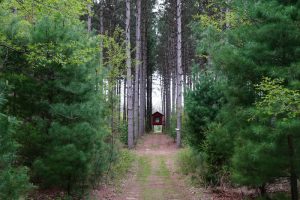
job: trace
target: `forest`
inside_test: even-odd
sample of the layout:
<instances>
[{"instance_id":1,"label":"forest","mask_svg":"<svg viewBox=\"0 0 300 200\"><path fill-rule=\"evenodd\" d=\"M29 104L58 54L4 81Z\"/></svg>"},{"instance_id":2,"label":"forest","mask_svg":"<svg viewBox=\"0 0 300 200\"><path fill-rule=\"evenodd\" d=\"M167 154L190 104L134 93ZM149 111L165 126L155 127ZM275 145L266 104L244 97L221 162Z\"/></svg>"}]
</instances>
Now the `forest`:
<instances>
[{"instance_id":1,"label":"forest","mask_svg":"<svg viewBox=\"0 0 300 200\"><path fill-rule=\"evenodd\" d=\"M0 200L165 200L170 199L199 200L299 200L300 184L300 0L0 0Z\"/></svg>"}]
</instances>

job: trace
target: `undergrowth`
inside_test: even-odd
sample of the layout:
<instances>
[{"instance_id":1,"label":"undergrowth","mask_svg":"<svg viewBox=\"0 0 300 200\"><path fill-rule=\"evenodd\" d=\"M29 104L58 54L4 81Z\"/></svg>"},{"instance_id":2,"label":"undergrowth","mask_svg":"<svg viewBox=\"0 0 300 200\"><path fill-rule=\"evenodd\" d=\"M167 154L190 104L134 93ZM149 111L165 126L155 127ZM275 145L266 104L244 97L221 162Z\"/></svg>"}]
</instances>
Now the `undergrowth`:
<instances>
[{"instance_id":1,"label":"undergrowth","mask_svg":"<svg viewBox=\"0 0 300 200\"><path fill-rule=\"evenodd\" d=\"M119 153L118 158L116 162L112 164L112 166L108 176L108 180L114 182L114 183L118 183L122 178L124 178L132 166L133 162L135 159L135 155L130 151L126 149L122 149Z\"/></svg>"},{"instance_id":2,"label":"undergrowth","mask_svg":"<svg viewBox=\"0 0 300 200\"><path fill-rule=\"evenodd\" d=\"M193 185L206 185L205 180L203 176L205 175L205 170L208 168L205 166L205 162L203 162L203 157L199 154L195 154L191 148L184 148L178 152L176 160L178 168L178 171L182 174L188 176L189 180L192 184Z\"/></svg>"}]
</instances>

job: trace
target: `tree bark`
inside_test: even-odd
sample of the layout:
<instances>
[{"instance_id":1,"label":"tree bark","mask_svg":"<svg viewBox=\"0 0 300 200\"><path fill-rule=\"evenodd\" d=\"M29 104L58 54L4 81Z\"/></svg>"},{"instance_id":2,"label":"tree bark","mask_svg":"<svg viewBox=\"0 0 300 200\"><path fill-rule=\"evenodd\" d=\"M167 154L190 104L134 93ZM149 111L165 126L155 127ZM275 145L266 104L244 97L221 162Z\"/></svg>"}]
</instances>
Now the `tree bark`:
<instances>
[{"instance_id":1,"label":"tree bark","mask_svg":"<svg viewBox=\"0 0 300 200\"><path fill-rule=\"evenodd\" d=\"M151 132L153 128L152 125L151 121L152 113L152 67L150 66L148 66L147 71L147 132Z\"/></svg>"},{"instance_id":2,"label":"tree bark","mask_svg":"<svg viewBox=\"0 0 300 200\"><path fill-rule=\"evenodd\" d=\"M176 143L178 148L182 147L181 146L181 129L182 123L181 125L182 119L182 77L183 73L182 68L182 25L181 18L182 8L182 4L181 0L177 0L177 120L176 139Z\"/></svg>"},{"instance_id":3,"label":"tree bark","mask_svg":"<svg viewBox=\"0 0 300 200\"><path fill-rule=\"evenodd\" d=\"M132 81L131 62L131 53L130 34L130 29L131 9L130 11L131 2L130 0L126 0L126 52L127 60L126 58L127 74L127 93L128 121L128 148L131 149L134 147L134 139L133 120L133 94Z\"/></svg>"},{"instance_id":4,"label":"tree bark","mask_svg":"<svg viewBox=\"0 0 300 200\"><path fill-rule=\"evenodd\" d=\"M172 116L174 116L176 112L176 94L177 96L176 91L177 86L176 81L177 83L176 75L176 71L177 71L175 67L174 68L174 69L172 73ZM177 66L174 64L173 62L174 66Z\"/></svg>"},{"instance_id":5,"label":"tree bark","mask_svg":"<svg viewBox=\"0 0 300 200\"><path fill-rule=\"evenodd\" d=\"M166 104L166 111L165 122L165 126L167 131L170 131L170 126L171 128L170 124L171 120L170 122L171 114L171 95L170 90L171 92L170 87L170 80L169 75L167 75L165 87L167 88L165 88L166 98L165 96Z\"/></svg>"},{"instance_id":6,"label":"tree bark","mask_svg":"<svg viewBox=\"0 0 300 200\"><path fill-rule=\"evenodd\" d=\"M146 107L146 81L147 57L147 20L148 18L147 5L144 5L142 8L143 17L142 24L142 48L141 46L142 53L141 57L142 63L141 67L140 90L140 114L139 131L140 135L143 135L145 133L145 129Z\"/></svg>"},{"instance_id":7,"label":"tree bark","mask_svg":"<svg viewBox=\"0 0 300 200\"><path fill-rule=\"evenodd\" d=\"M121 94L121 79L119 79L118 82L118 91L117 89L118 93L117 91L118 105L118 121L117 125L118 127L120 126L121 118L121 97L122 99Z\"/></svg>"},{"instance_id":8,"label":"tree bark","mask_svg":"<svg viewBox=\"0 0 300 200\"><path fill-rule=\"evenodd\" d=\"M102 76L101 74L103 73L102 70L104 69L103 54L103 39L102 37L104 33L103 16L103 0L101 0L100 3L100 11L99 15L100 25L100 50L99 61L100 67L99 72L97 72L99 77L99 73ZM100 77L100 83L97 84L97 91L98 89L98 84L100 84L100 91L104 92L103 89L104 89L103 84L103 77Z\"/></svg>"},{"instance_id":9,"label":"tree bark","mask_svg":"<svg viewBox=\"0 0 300 200\"><path fill-rule=\"evenodd\" d=\"M147 65L146 72L146 88L147 92L146 97L147 95L146 104L147 104L146 109L146 132L150 132L153 130L152 121L152 84L153 80L152 79L153 69L152 62L149 61L150 52L148 54L149 48L148 44L150 44L150 39L148 39L148 28L146 28L146 38L144 46L146 50L145 53L146 51L145 57L146 55L146 62L144 59L145 64ZM145 0L146 3L144 4L149 5L149 1ZM145 26L148 27L148 23L145 23Z\"/></svg>"},{"instance_id":10,"label":"tree bark","mask_svg":"<svg viewBox=\"0 0 300 200\"><path fill-rule=\"evenodd\" d=\"M140 79L139 75L141 66L141 0L137 0L136 4L137 2L136 8L137 6L136 13L136 57L135 76L135 86L134 105L134 133L135 139L137 139L139 135L139 88L139 83Z\"/></svg>"},{"instance_id":11,"label":"tree bark","mask_svg":"<svg viewBox=\"0 0 300 200\"><path fill-rule=\"evenodd\" d=\"M127 79L125 77L124 82L124 86L123 91L124 89L123 94L124 92L123 101L123 122L126 122L127 120L127 106L126 102L127 96L127 92L126 87L127 83Z\"/></svg>"},{"instance_id":12,"label":"tree bark","mask_svg":"<svg viewBox=\"0 0 300 200\"><path fill-rule=\"evenodd\" d=\"M87 19L88 32L90 33L92 29L92 22L91 9L91 7L92 9L91 4L89 4L87 5L88 9L88 21Z\"/></svg>"}]
</instances>

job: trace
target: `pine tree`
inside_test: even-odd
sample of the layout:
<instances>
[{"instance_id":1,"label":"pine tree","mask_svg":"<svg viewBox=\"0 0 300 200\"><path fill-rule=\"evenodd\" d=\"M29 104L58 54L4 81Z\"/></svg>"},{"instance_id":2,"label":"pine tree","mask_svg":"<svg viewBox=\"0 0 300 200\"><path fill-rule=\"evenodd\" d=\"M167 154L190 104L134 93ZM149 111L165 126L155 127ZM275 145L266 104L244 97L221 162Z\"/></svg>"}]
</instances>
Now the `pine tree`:
<instances>
[{"instance_id":1,"label":"pine tree","mask_svg":"<svg viewBox=\"0 0 300 200\"><path fill-rule=\"evenodd\" d=\"M203 147L205 142L206 136L206 132L209 126L209 124L215 121L218 114L225 102L225 96L223 92L225 83L224 77L218 77L212 72L205 71L200 73L198 81L195 86L194 90L187 92L185 99L185 112L187 117L187 121L186 123L188 135L186 136L188 140L191 147L198 151L203 151Z\"/></svg>"},{"instance_id":2,"label":"pine tree","mask_svg":"<svg viewBox=\"0 0 300 200\"><path fill-rule=\"evenodd\" d=\"M93 182L98 182L110 161L107 152L109 147L104 141L107 134L105 122L106 115L103 111L103 102L99 93L96 89L97 78L95 72L99 59L99 42L96 38L89 36L83 25L78 21L58 16L51 16L38 19L33 26L17 19L11 19L3 31L16 47L14 51L1 54L2 58L8 57L10 63L5 63L1 71L1 77L12 85L11 93L8 97L8 112L23 120L19 130L16 135L17 141L21 144L20 153L22 157L22 162L31 169L32 180L40 186L47 187L60 187L70 193L79 188L83 189L75 191L82 194ZM9 33L12 27L17 31L11 37ZM15 37L22 36L23 40ZM26 49L26 55L23 50Z\"/></svg>"},{"instance_id":3,"label":"pine tree","mask_svg":"<svg viewBox=\"0 0 300 200\"><path fill-rule=\"evenodd\" d=\"M287 88L294 89L299 89L299 80L300 76L299 65L299 54L298 47L300 43L299 37L300 31L299 27L296 25L299 21L299 3L291 1L287 2L273 0L271 1L236 1L231 4L236 16L238 16L230 29L222 32L218 28L213 32L211 26L210 29L210 37L206 37L207 41L214 39L220 41L210 47L208 52L212 59L212 65L216 67L218 71L226 75L228 82L228 86L225 93L229 103L222 109L222 113L226 113L222 118L223 127L227 127L227 132L235 135L233 142L236 147L233 152L232 165L233 163L234 180L241 184L249 185L260 187L262 194L265 194L265 185L279 177L284 177L286 172L293 165L288 163L290 157L288 151L288 146L293 146L290 155L294 155L297 151L297 142L288 142L289 138L283 136L294 131L298 125L294 120L282 122L280 118L275 117L266 117L257 107L253 106L255 102L259 101L263 93L255 90L255 85L260 83L264 77L281 78L286 79L284 84ZM295 178L291 178L298 175L297 168L295 165L294 172L290 172L292 193L292 199L296 199ZM257 120L249 121L253 112L258 113ZM277 166L275 170L272 166Z\"/></svg>"},{"instance_id":4,"label":"pine tree","mask_svg":"<svg viewBox=\"0 0 300 200\"><path fill-rule=\"evenodd\" d=\"M298 131L300 127L300 123L299 119L300 115L300 92L285 88L280 80L272 80L265 78L263 82L257 87L258 91L262 94L261 100L256 103L256 107L251 109L248 116L251 121L249 128L240 135L235 151L233 159L234 178L239 183L260 187L262 195L265 193L265 184L275 181L278 177L290 177L292 199L298 199L297 177L300 169L300 159L297 158L297 153L300 149Z\"/></svg>"},{"instance_id":5,"label":"pine tree","mask_svg":"<svg viewBox=\"0 0 300 200\"><path fill-rule=\"evenodd\" d=\"M130 19L131 7L130 9L131 2L130 0L126 0L126 52L127 60L126 58L127 72L127 97L128 117L128 146L130 149L134 147L134 118L133 113L134 115L133 108L133 86L132 81L131 62L131 52L130 33Z\"/></svg>"},{"instance_id":6,"label":"pine tree","mask_svg":"<svg viewBox=\"0 0 300 200\"><path fill-rule=\"evenodd\" d=\"M16 153L19 147L14 138L17 129L18 123L16 119L8 116L0 112L0 147L1 145L0 154L0 199L6 199L17 200L26 197L27 193L32 189L32 185L29 182L28 169L22 166L18 166L19 162L19 159ZM3 104L5 103L3 93L0 93L0 110L2 111ZM2 92L4 88L0 86Z\"/></svg>"},{"instance_id":7,"label":"pine tree","mask_svg":"<svg viewBox=\"0 0 300 200\"><path fill-rule=\"evenodd\" d=\"M260 187L262 193L265 193L265 185L279 177L284 177L291 166L288 162L290 157L288 151L288 133L296 129L298 118L284 122L276 117L267 117L261 110L254 106L255 102L259 101L263 93L256 90L255 85L260 83L264 77L283 78L285 87L295 90L299 89L300 72L299 63L299 25L299 3L295 1L284 2L276 0L266 1L255 0L251 1L233 1L227 2L226 16L231 18L224 18L213 11L222 9L222 4L213 3L209 8L203 4L207 14L199 15L198 22L202 26L194 26L195 37L199 39L198 50L202 57L206 59L206 66L212 68L218 74L223 74L228 81L224 90L227 103L221 108L214 121L205 132L206 138L204 151L208 156L207 160L208 164L213 164L218 171L221 169L232 170L234 180L239 184ZM289 152L292 156L297 154L297 142L293 142L294 151ZM253 113L257 113L256 120L251 121ZM293 188L292 196L297 196ZM295 163L296 174L298 169ZM273 166L279 166L275 170Z\"/></svg>"},{"instance_id":8,"label":"pine tree","mask_svg":"<svg viewBox=\"0 0 300 200\"><path fill-rule=\"evenodd\" d=\"M38 41L38 43L32 45L31 54L29 57L31 64L38 69L42 69L44 65L43 73L45 81L42 87L46 91L46 95L42 101L46 101L47 109L44 118L46 125L45 134L47 146L44 149L44 155L38 158L34 161L33 166L37 176L48 186L60 186L68 191L69 195L76 187L85 187L89 176L94 175L92 164L95 157L94 153L101 153L101 148L104 152L103 141L105 134L103 130L101 107L101 99L95 88L97 78L94 72L97 61L97 41L88 37L83 27L67 21L58 20L54 21L45 18L37 22L33 34L33 41ZM47 30L52 30L46 35L41 33ZM48 51L53 52L49 57ZM104 159L102 165L105 165ZM39 56L35 56L40 52ZM62 56L62 60L58 59Z\"/></svg>"},{"instance_id":9,"label":"pine tree","mask_svg":"<svg viewBox=\"0 0 300 200\"><path fill-rule=\"evenodd\" d=\"M182 100L183 96L182 93L183 81L182 56L182 4L181 0L177 0L177 5L176 3L177 11L177 59L177 106L177 110L176 108L177 114L176 139L176 143L178 148L181 147L181 138L182 118Z\"/></svg>"}]
</instances>

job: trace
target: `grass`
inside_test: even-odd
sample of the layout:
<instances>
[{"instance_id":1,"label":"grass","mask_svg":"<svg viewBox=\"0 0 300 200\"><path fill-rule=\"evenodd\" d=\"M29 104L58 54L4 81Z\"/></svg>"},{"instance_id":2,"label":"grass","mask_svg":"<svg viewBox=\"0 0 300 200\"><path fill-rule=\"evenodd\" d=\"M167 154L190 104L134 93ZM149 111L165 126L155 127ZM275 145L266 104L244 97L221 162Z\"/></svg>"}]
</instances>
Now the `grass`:
<instances>
[{"instance_id":1,"label":"grass","mask_svg":"<svg viewBox=\"0 0 300 200\"><path fill-rule=\"evenodd\" d=\"M159 159L160 165L159 163L159 168L157 174L159 176L167 178L170 177L170 173L168 168L167 167L166 163L163 157L160 157Z\"/></svg>"},{"instance_id":2,"label":"grass","mask_svg":"<svg viewBox=\"0 0 300 200\"><path fill-rule=\"evenodd\" d=\"M149 188L146 187L147 182L149 181L148 178L151 174L152 172L151 163L151 159L148 157L142 157L142 156L138 158L138 170L137 174L138 178L139 181L142 186L143 190L143 199L146 200L151 200L152 193L153 191Z\"/></svg>"},{"instance_id":3,"label":"grass","mask_svg":"<svg viewBox=\"0 0 300 200\"><path fill-rule=\"evenodd\" d=\"M207 183L205 178L205 174L207 174L207 166L204 161L202 155L197 155L193 152L191 148L184 148L179 151L177 155L176 161L177 171L181 174L185 176L186 176L186 180L189 185L199 187L197 186L201 186L209 184L210 183Z\"/></svg>"},{"instance_id":4,"label":"grass","mask_svg":"<svg viewBox=\"0 0 300 200\"><path fill-rule=\"evenodd\" d=\"M187 149L183 149L178 152L176 161L179 169L178 169L181 173L185 175L192 174L196 172L197 166L196 160L191 149L189 148L185 148Z\"/></svg>"},{"instance_id":5,"label":"grass","mask_svg":"<svg viewBox=\"0 0 300 200\"><path fill-rule=\"evenodd\" d=\"M135 159L136 156L130 151L126 149L124 149L119 152L118 160L112 165L110 172L111 170L111 173L109 179L113 181L116 184L118 184L120 180L126 176L128 172L131 168Z\"/></svg>"},{"instance_id":6,"label":"grass","mask_svg":"<svg viewBox=\"0 0 300 200\"><path fill-rule=\"evenodd\" d=\"M165 157L161 156L157 157L151 159L153 159L158 162L158 168L154 170L151 166L151 165L145 165L147 163L141 163L143 164L139 166L144 166L140 170L140 172L146 173L143 175L147 177L150 175L157 176L159 180L157 181L164 183L162 187L154 186L154 187L146 183L150 180L145 179L141 179L144 181L143 184L143 199L146 200L150 200L154 199L159 200L163 200L167 197L174 192L169 186L170 186L170 172L166 164ZM145 157L143 157L142 161L144 162L145 161ZM149 169L148 170L148 166L151 168ZM139 177L142 175L138 175ZM150 159L150 158L146 158L149 159Z\"/></svg>"},{"instance_id":7,"label":"grass","mask_svg":"<svg viewBox=\"0 0 300 200\"><path fill-rule=\"evenodd\" d=\"M151 166L150 159L145 157L139 157L138 160L138 171L137 175L140 181L145 182L146 182L148 177L150 176L151 172Z\"/></svg>"}]
</instances>

